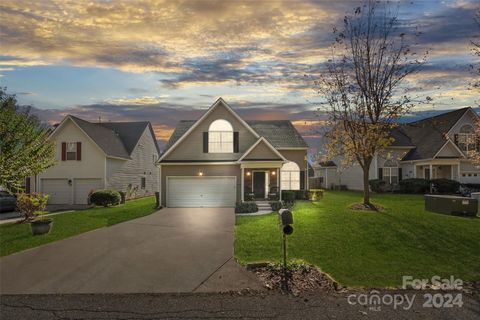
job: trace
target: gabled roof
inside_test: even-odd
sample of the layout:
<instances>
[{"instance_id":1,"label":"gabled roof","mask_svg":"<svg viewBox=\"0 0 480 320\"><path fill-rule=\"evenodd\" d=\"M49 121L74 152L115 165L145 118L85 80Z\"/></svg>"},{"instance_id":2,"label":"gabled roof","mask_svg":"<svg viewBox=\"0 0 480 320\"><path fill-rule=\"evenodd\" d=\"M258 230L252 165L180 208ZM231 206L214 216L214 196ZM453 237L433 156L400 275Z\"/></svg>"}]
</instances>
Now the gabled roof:
<instances>
[{"instance_id":1,"label":"gabled roof","mask_svg":"<svg viewBox=\"0 0 480 320\"><path fill-rule=\"evenodd\" d=\"M252 151L256 149L256 147L262 145L260 144L264 144L267 148L271 150L274 155L278 157L278 159L285 161L287 161L284 156L275 149L264 137L260 137L238 160L238 162L240 162L246 158Z\"/></svg>"},{"instance_id":2,"label":"gabled roof","mask_svg":"<svg viewBox=\"0 0 480 320\"><path fill-rule=\"evenodd\" d=\"M158 152L159 152L152 126L149 122L119 122L93 123L68 114L62 123L68 118L72 120L108 157L115 157L125 159L131 159L130 157L145 129L145 128L149 127L151 133ZM61 126L60 124L55 131Z\"/></svg>"},{"instance_id":3,"label":"gabled roof","mask_svg":"<svg viewBox=\"0 0 480 320\"><path fill-rule=\"evenodd\" d=\"M289 120L247 120L246 122L258 135L264 137L274 148L308 148L307 144ZM196 121L194 120L182 120L178 124L166 145L164 151L166 151L182 137Z\"/></svg>"},{"instance_id":4,"label":"gabled roof","mask_svg":"<svg viewBox=\"0 0 480 320\"><path fill-rule=\"evenodd\" d=\"M400 125L396 130L397 137L400 133L407 136L412 144L416 147L409 151L402 160L412 160L429 159L434 158L447 142L447 137L446 135L450 130L470 108L467 107L438 115L436 116L409 123ZM404 143L405 139L401 141Z\"/></svg>"}]
</instances>

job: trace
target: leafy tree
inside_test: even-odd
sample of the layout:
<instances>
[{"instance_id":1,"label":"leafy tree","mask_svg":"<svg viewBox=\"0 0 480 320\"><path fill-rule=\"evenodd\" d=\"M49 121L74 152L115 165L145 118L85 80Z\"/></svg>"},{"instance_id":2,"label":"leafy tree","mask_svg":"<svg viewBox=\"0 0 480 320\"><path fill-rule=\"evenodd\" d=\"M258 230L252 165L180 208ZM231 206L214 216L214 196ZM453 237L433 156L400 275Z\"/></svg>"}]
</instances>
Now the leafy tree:
<instances>
[{"instance_id":1,"label":"leafy tree","mask_svg":"<svg viewBox=\"0 0 480 320\"><path fill-rule=\"evenodd\" d=\"M29 108L21 108L18 103L14 95L7 94L5 87L0 89L0 185L12 193L22 189L25 178L38 174L53 165L55 152L54 145L48 138L49 133L48 129L41 124L37 117L31 114Z\"/></svg>"},{"instance_id":2,"label":"leafy tree","mask_svg":"<svg viewBox=\"0 0 480 320\"><path fill-rule=\"evenodd\" d=\"M426 53L419 57L413 50L413 41L418 34L417 32L408 33L406 28L402 31L398 22L397 13L389 4L371 0L356 8L354 13L345 16L342 30L333 29L336 39L332 49L332 57L326 64L325 70L316 82L319 92L325 99L324 108L331 121L331 129L325 135L327 143L325 147L327 158L341 157L344 166L356 163L363 169L363 203L366 208L376 209L370 202L369 177L369 170L375 154L385 149L393 141L389 134L398 119L413 107L413 100L409 97L407 87L403 85L406 78L418 70L426 60Z\"/></svg>"}]
</instances>

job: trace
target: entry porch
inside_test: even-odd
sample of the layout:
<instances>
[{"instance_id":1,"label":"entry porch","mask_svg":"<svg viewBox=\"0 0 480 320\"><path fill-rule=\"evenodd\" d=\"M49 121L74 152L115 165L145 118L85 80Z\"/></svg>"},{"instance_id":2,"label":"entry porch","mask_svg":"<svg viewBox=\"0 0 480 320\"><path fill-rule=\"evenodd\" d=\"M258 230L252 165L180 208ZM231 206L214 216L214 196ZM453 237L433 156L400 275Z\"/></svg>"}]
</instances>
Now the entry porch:
<instances>
[{"instance_id":1,"label":"entry porch","mask_svg":"<svg viewBox=\"0 0 480 320\"><path fill-rule=\"evenodd\" d=\"M261 162L256 161L254 162L247 162L241 163L241 188L242 192L241 195L242 201L270 201L281 200L281 169L284 162L283 161Z\"/></svg>"}]
</instances>

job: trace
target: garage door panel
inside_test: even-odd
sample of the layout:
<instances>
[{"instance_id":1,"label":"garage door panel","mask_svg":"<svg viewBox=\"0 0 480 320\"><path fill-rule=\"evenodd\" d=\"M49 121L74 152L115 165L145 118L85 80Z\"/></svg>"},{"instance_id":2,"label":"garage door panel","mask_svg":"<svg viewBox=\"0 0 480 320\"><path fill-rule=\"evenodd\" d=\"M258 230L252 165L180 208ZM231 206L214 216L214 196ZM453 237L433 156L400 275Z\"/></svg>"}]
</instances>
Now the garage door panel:
<instances>
[{"instance_id":1,"label":"garage door panel","mask_svg":"<svg viewBox=\"0 0 480 320\"><path fill-rule=\"evenodd\" d=\"M71 188L68 184L68 179L41 179L42 193L49 194L48 204L70 204Z\"/></svg>"},{"instance_id":2,"label":"garage door panel","mask_svg":"<svg viewBox=\"0 0 480 320\"><path fill-rule=\"evenodd\" d=\"M74 203L77 204L87 204L88 202L88 196L91 191L100 189L101 187L101 179L91 178L93 179L81 179L77 178L79 179L74 179Z\"/></svg>"},{"instance_id":3,"label":"garage door panel","mask_svg":"<svg viewBox=\"0 0 480 320\"><path fill-rule=\"evenodd\" d=\"M236 198L235 177L169 177L167 181L167 206L172 207L229 207L234 206Z\"/></svg>"}]
</instances>

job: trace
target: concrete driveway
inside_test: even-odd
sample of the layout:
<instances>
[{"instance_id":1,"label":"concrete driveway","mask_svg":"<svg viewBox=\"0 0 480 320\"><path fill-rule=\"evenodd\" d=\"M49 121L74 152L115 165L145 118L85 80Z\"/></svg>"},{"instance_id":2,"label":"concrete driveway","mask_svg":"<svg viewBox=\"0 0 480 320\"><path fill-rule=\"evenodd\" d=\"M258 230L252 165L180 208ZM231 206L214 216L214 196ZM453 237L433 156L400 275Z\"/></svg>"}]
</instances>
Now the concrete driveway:
<instances>
[{"instance_id":1,"label":"concrete driveway","mask_svg":"<svg viewBox=\"0 0 480 320\"><path fill-rule=\"evenodd\" d=\"M0 259L0 293L5 294L58 293L106 293L203 292L239 290L244 288L261 289L257 279L234 262L233 257L234 225L234 213L232 208L203 208L199 209L185 208L167 208L145 217L89 232L73 237L5 257Z\"/></svg>"}]
</instances>

